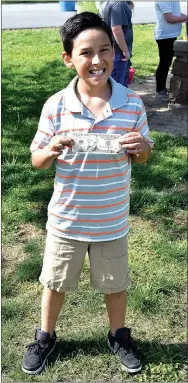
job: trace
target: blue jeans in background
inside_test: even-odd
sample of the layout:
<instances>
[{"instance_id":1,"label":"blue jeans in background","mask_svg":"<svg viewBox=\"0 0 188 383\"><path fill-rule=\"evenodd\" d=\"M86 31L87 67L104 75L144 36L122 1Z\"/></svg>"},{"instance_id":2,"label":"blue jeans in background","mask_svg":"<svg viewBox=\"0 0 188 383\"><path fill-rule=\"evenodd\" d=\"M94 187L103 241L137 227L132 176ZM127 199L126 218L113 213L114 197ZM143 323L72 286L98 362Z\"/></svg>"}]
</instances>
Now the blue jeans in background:
<instances>
[{"instance_id":1,"label":"blue jeans in background","mask_svg":"<svg viewBox=\"0 0 188 383\"><path fill-rule=\"evenodd\" d=\"M115 53L115 58L114 62L113 69L111 76L115 81L127 87L128 87L127 82L127 70L129 62L129 60L123 61L122 62L122 58L124 58L124 56L122 52L118 53Z\"/></svg>"}]
</instances>

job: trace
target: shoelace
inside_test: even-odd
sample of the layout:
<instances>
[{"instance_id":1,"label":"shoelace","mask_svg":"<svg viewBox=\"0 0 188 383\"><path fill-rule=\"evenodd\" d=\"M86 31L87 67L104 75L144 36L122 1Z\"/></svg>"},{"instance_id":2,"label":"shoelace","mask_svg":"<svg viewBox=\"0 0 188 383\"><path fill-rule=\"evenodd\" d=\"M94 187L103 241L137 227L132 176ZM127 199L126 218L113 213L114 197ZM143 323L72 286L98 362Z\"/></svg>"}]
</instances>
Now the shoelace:
<instances>
[{"instance_id":1,"label":"shoelace","mask_svg":"<svg viewBox=\"0 0 188 383\"><path fill-rule=\"evenodd\" d=\"M29 352L31 352L31 351L35 353L33 354L39 354L39 355L42 360L42 349L41 342L37 340L35 342L31 343L26 347Z\"/></svg>"},{"instance_id":2,"label":"shoelace","mask_svg":"<svg viewBox=\"0 0 188 383\"><path fill-rule=\"evenodd\" d=\"M136 348L133 343L131 337L128 336L128 337L122 339L118 342L120 346L120 348L121 348L132 353L136 356L137 356L137 352Z\"/></svg>"}]
</instances>

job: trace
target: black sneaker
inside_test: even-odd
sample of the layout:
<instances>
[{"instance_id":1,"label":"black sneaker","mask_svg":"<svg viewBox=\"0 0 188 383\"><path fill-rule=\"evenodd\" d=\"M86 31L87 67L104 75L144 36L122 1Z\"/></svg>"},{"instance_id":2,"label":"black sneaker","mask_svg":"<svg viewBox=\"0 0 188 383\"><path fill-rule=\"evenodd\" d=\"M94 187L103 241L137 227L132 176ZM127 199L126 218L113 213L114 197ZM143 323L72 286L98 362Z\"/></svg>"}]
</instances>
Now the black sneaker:
<instances>
[{"instance_id":1,"label":"black sneaker","mask_svg":"<svg viewBox=\"0 0 188 383\"><path fill-rule=\"evenodd\" d=\"M155 97L157 99L163 101L169 101L169 95L167 89L163 90L159 92L156 92Z\"/></svg>"},{"instance_id":2,"label":"black sneaker","mask_svg":"<svg viewBox=\"0 0 188 383\"><path fill-rule=\"evenodd\" d=\"M24 354L22 365L22 370L26 373L32 375L39 374L44 369L48 356L51 354L55 347L56 341L56 336L55 331L52 337L51 338L50 334L39 329L37 329L35 333L35 342L34 342L30 344L26 347L27 351Z\"/></svg>"},{"instance_id":3,"label":"black sneaker","mask_svg":"<svg viewBox=\"0 0 188 383\"><path fill-rule=\"evenodd\" d=\"M136 373L140 371L141 371L142 367L141 363L139 359L138 353L134 344L131 338L131 332L129 328L121 328L116 331L115 336L112 335L109 330L108 337L108 346L111 351L115 354L117 354L120 358L122 363L122 367L126 372L131 373Z\"/></svg>"}]
</instances>

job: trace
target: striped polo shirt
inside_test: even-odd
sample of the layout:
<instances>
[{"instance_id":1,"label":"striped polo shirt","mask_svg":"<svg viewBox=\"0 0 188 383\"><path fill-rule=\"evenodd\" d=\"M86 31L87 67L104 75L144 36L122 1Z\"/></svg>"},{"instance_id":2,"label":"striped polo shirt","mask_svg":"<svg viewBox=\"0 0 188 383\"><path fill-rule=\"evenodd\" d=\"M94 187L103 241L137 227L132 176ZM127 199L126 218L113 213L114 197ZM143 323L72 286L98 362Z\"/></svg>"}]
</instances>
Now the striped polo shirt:
<instances>
[{"instance_id":1,"label":"striped polo shirt","mask_svg":"<svg viewBox=\"0 0 188 383\"><path fill-rule=\"evenodd\" d=\"M94 242L115 240L126 235L129 229L128 219L129 213L129 193L131 174L131 158L125 151L115 154L93 153L73 153L70 148L66 148L56 160L56 170L53 194L48 207L47 230L57 236L83 241ZM141 133L149 144L154 144L149 135L146 113L142 101L136 93L118 83L111 78L112 94L103 111L103 115L96 117L89 111L77 97L74 86L79 78L75 77L68 86L48 99L43 108L37 132L31 145L31 151L39 150L47 145L55 134L64 137L71 135L75 132L111 134L119 134L124 135L133 131Z\"/></svg>"}]
</instances>

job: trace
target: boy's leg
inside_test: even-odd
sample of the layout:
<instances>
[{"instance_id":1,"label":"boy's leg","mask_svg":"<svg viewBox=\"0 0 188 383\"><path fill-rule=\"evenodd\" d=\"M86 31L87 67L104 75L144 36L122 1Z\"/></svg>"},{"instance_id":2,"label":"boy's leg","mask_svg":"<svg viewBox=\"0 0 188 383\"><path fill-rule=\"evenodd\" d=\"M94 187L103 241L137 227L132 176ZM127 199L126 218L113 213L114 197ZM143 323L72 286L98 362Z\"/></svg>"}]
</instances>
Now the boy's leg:
<instances>
[{"instance_id":1,"label":"boy's leg","mask_svg":"<svg viewBox=\"0 0 188 383\"><path fill-rule=\"evenodd\" d=\"M91 278L92 286L105 294L105 298L110 324L110 330L108 334L108 346L111 351L119 356L121 360L123 369L130 373L134 373L140 371L142 367L139 359L138 354L131 337L131 332L129 328L124 327L126 307L126 291L129 285L130 281L128 266L128 260L127 237L125 237L112 241L100 243L92 243L89 248L89 253L91 269Z\"/></svg>"},{"instance_id":2,"label":"boy's leg","mask_svg":"<svg viewBox=\"0 0 188 383\"><path fill-rule=\"evenodd\" d=\"M45 332L50 334L51 337L53 335L55 326L62 306L64 302L65 294L64 292L58 292L54 290L52 290L46 287L44 287L42 299L41 316L41 330Z\"/></svg>"},{"instance_id":3,"label":"boy's leg","mask_svg":"<svg viewBox=\"0 0 188 383\"><path fill-rule=\"evenodd\" d=\"M42 302L41 329L37 329L35 335L35 342L27 345L22 364L22 370L28 374L35 375L41 372L44 368L48 357L55 348L56 339L56 335L54 331L55 325L65 297L65 292L77 289L80 276L88 246L87 243L57 237L51 234L47 234L46 245L42 271L40 278L40 282L45 286L43 293Z\"/></svg>"},{"instance_id":4,"label":"boy's leg","mask_svg":"<svg viewBox=\"0 0 188 383\"><path fill-rule=\"evenodd\" d=\"M117 329L125 327L124 326L126 310L126 297L127 295L125 290L117 293L105 294L105 299L109 320L110 328L112 335L115 335Z\"/></svg>"}]
</instances>

